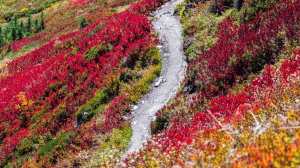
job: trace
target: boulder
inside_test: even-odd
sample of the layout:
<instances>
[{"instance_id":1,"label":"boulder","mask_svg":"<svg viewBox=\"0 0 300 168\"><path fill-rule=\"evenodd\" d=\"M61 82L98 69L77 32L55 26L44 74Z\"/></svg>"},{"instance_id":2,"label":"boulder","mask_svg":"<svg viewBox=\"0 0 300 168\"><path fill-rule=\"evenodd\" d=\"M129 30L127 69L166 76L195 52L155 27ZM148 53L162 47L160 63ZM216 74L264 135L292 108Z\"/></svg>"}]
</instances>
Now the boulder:
<instances>
[{"instance_id":1,"label":"boulder","mask_svg":"<svg viewBox=\"0 0 300 168\"><path fill-rule=\"evenodd\" d=\"M190 82L185 83L185 84L182 91L185 93L190 92L188 93L193 93L195 90L195 88L192 82L188 81Z\"/></svg>"},{"instance_id":2,"label":"boulder","mask_svg":"<svg viewBox=\"0 0 300 168\"><path fill-rule=\"evenodd\" d=\"M194 38L193 36L191 37L190 37L185 40L184 39L183 46L183 50L184 52L192 45L194 41L193 42Z\"/></svg>"},{"instance_id":3,"label":"boulder","mask_svg":"<svg viewBox=\"0 0 300 168\"><path fill-rule=\"evenodd\" d=\"M183 7L179 7L175 9L173 15L175 15L179 16L179 13L182 8Z\"/></svg>"},{"instance_id":4,"label":"boulder","mask_svg":"<svg viewBox=\"0 0 300 168\"><path fill-rule=\"evenodd\" d=\"M190 10L190 9L195 8L195 5L193 3L189 3L189 4L185 6L185 10L183 11L183 15L184 14Z\"/></svg>"}]
</instances>

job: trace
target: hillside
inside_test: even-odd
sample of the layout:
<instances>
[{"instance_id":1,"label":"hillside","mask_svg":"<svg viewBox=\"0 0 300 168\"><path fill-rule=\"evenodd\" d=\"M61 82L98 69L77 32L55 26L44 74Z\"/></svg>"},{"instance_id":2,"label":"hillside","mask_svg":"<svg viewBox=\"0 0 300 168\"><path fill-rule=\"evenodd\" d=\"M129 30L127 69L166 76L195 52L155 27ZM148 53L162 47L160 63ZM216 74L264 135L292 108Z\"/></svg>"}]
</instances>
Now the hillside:
<instances>
[{"instance_id":1,"label":"hillside","mask_svg":"<svg viewBox=\"0 0 300 168\"><path fill-rule=\"evenodd\" d=\"M300 133L299 129L300 61L300 0L295 0L186 0L182 2L163 0L71 0L67 1L53 0L40 1L10 0L0 2L0 126L0 167L295 167L300 166ZM182 48L188 66L183 80L175 96L168 101L164 96L164 91L173 84L171 78L151 92L151 85L156 77L173 72L178 66L165 64L180 58L166 56L180 54L179 46L181 35L172 36L176 18L181 20L183 41ZM135 120L130 116L143 117L139 112L154 113L155 103L161 109L156 112L155 119L151 124L151 136L142 148L128 155L124 155L133 142L132 137L137 137L134 129ZM160 97L150 96L148 104L142 96L150 92ZM165 6L175 5L174 12L163 12ZM133 107L145 103L144 108L136 111ZM174 88L178 87L179 77ZM149 118L144 124L150 124ZM157 27L156 22L163 22ZM169 42L175 39L174 45Z\"/></svg>"},{"instance_id":2,"label":"hillside","mask_svg":"<svg viewBox=\"0 0 300 168\"><path fill-rule=\"evenodd\" d=\"M122 152L126 147L131 135L130 123L126 122L122 116L130 112L130 105L138 100L141 95L149 91L148 86L160 73L161 61L159 53L156 48L157 42L150 23L144 15L160 5L163 1L142 1L134 4L130 1L125 2L115 1L85 1L80 0L60 3L45 9L36 15L44 15L45 28L36 33L32 28L26 37L13 40L8 38L3 46L4 62L1 68L0 90L1 98L0 109L1 113L0 126L0 167L58 167L65 166L70 167L90 164L91 166L104 162L109 158L103 157L99 158L97 155L115 148ZM20 25L22 21L16 17L8 25L11 32ZM85 160L78 158L84 151L91 156ZM30 25L29 19L23 25ZM90 162L93 156L97 162ZM42 24L40 19L37 24ZM9 44L12 48L8 51Z\"/></svg>"},{"instance_id":3,"label":"hillside","mask_svg":"<svg viewBox=\"0 0 300 168\"><path fill-rule=\"evenodd\" d=\"M185 51L186 58L189 63L184 83L174 99L166 106L156 113L157 119L152 124L153 137L147 142L141 150L134 153L122 162L110 164L119 167L217 167L299 167L299 112L298 108L299 102L299 12L300 1L244 1L241 7L235 1L215 1L199 2L187 1L178 5L176 10L182 21L184 40L183 47Z\"/></svg>"}]
</instances>

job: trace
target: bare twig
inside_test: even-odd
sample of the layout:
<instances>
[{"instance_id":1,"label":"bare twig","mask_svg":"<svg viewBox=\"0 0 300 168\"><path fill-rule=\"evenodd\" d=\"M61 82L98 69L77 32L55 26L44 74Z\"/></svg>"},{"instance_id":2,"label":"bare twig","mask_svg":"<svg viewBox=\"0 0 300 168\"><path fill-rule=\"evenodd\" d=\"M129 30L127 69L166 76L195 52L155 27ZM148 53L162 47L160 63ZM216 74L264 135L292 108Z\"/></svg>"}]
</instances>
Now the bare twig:
<instances>
[{"instance_id":1,"label":"bare twig","mask_svg":"<svg viewBox=\"0 0 300 168\"><path fill-rule=\"evenodd\" d=\"M256 127L257 126L261 125L258 121L254 114L253 114L252 110L249 110L250 113L253 117L256 123Z\"/></svg>"},{"instance_id":2,"label":"bare twig","mask_svg":"<svg viewBox=\"0 0 300 168\"><path fill-rule=\"evenodd\" d=\"M230 137L235 143L235 139L230 135L234 132L229 128L229 130L232 132L230 133L229 133L225 130L227 130L217 119L211 112L212 111L208 110L207 111L212 117L224 130Z\"/></svg>"}]
</instances>

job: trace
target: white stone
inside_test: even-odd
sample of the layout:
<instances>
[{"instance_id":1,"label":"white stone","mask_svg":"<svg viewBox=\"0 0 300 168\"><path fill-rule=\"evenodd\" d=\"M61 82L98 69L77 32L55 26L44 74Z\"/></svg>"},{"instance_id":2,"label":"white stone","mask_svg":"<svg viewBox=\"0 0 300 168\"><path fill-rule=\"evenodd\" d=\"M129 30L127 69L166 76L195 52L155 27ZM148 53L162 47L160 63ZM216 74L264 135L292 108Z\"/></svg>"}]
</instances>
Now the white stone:
<instances>
[{"instance_id":1,"label":"white stone","mask_svg":"<svg viewBox=\"0 0 300 168\"><path fill-rule=\"evenodd\" d=\"M158 81L156 82L154 86L157 87L161 84L162 81L163 83L163 77L159 77Z\"/></svg>"},{"instance_id":2,"label":"white stone","mask_svg":"<svg viewBox=\"0 0 300 168\"><path fill-rule=\"evenodd\" d=\"M135 110L139 107L135 105L131 105L132 109L133 110Z\"/></svg>"}]
</instances>

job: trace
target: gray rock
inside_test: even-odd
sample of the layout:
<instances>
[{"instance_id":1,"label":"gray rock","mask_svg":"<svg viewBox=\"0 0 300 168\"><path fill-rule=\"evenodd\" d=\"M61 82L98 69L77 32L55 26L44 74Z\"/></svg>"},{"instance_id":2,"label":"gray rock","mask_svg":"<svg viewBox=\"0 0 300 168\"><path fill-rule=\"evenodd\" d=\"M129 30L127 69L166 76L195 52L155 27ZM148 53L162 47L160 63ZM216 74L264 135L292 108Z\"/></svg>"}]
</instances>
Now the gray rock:
<instances>
[{"instance_id":1,"label":"gray rock","mask_svg":"<svg viewBox=\"0 0 300 168\"><path fill-rule=\"evenodd\" d=\"M163 82L163 77L159 77L158 81L156 82L154 86L157 87Z\"/></svg>"},{"instance_id":2,"label":"gray rock","mask_svg":"<svg viewBox=\"0 0 300 168\"><path fill-rule=\"evenodd\" d=\"M193 36L188 38L183 42L183 50L184 52L192 45L194 41L193 42L194 38Z\"/></svg>"},{"instance_id":3,"label":"gray rock","mask_svg":"<svg viewBox=\"0 0 300 168\"><path fill-rule=\"evenodd\" d=\"M189 93L193 93L195 89L194 90L194 85L190 82L189 82L185 83L185 84L182 91L186 93L189 92Z\"/></svg>"},{"instance_id":4,"label":"gray rock","mask_svg":"<svg viewBox=\"0 0 300 168\"><path fill-rule=\"evenodd\" d=\"M177 8L176 8L173 13L173 15L175 15L179 16L179 11L183 8L181 7Z\"/></svg>"},{"instance_id":5,"label":"gray rock","mask_svg":"<svg viewBox=\"0 0 300 168\"><path fill-rule=\"evenodd\" d=\"M186 5L185 9L190 10L188 9L195 8L195 5L191 3L187 4L189 5Z\"/></svg>"},{"instance_id":6,"label":"gray rock","mask_svg":"<svg viewBox=\"0 0 300 168\"><path fill-rule=\"evenodd\" d=\"M184 9L183 14L187 13L190 9L195 8L194 4L193 3L189 3L189 4L185 6L185 11Z\"/></svg>"}]
</instances>

